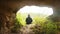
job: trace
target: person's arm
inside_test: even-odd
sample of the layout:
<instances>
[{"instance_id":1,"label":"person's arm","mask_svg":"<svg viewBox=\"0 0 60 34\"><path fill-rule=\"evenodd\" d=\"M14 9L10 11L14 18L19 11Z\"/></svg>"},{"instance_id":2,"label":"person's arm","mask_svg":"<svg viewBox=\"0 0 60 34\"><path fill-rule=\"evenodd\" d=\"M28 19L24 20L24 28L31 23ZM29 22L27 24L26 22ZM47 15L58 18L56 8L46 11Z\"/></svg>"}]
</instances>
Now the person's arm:
<instances>
[{"instance_id":1,"label":"person's arm","mask_svg":"<svg viewBox=\"0 0 60 34\"><path fill-rule=\"evenodd\" d=\"M32 23L32 19L31 17L31 21Z\"/></svg>"}]
</instances>

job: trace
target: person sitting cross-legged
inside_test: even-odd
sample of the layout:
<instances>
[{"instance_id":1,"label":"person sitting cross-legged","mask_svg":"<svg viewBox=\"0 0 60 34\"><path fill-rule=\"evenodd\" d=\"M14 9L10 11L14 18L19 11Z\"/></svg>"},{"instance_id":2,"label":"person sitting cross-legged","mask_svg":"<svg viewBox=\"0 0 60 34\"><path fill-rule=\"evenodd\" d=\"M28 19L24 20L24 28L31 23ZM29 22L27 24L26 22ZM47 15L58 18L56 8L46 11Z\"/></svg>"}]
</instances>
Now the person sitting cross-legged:
<instances>
[{"instance_id":1,"label":"person sitting cross-legged","mask_svg":"<svg viewBox=\"0 0 60 34\"><path fill-rule=\"evenodd\" d=\"M26 24L31 24L32 23L32 19L28 13L28 17L26 19Z\"/></svg>"}]
</instances>

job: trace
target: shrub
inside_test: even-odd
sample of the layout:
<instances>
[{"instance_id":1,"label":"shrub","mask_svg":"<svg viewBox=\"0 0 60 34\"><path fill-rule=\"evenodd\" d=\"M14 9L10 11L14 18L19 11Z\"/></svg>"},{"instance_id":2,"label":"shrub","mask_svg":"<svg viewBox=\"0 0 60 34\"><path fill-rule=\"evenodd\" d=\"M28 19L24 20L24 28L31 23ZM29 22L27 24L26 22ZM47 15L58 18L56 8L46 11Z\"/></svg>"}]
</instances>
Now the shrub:
<instances>
[{"instance_id":1,"label":"shrub","mask_svg":"<svg viewBox=\"0 0 60 34\"><path fill-rule=\"evenodd\" d=\"M22 26L21 22L20 24L19 21L17 19L16 20L12 29L11 28L11 32L15 33L19 31Z\"/></svg>"},{"instance_id":2,"label":"shrub","mask_svg":"<svg viewBox=\"0 0 60 34\"><path fill-rule=\"evenodd\" d=\"M49 20L47 20L47 21L43 23L41 21L40 25L38 22L36 25L33 29L33 30L35 33L36 34L56 34L57 30L57 25L51 21Z\"/></svg>"}]
</instances>

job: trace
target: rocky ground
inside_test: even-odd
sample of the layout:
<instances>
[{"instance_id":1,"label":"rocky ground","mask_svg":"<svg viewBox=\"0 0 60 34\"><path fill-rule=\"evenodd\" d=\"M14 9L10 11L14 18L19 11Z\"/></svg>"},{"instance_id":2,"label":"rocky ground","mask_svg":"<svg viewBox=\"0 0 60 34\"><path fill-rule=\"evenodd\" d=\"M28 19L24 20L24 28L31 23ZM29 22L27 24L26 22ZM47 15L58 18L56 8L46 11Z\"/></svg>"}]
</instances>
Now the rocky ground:
<instances>
[{"instance_id":1,"label":"rocky ground","mask_svg":"<svg viewBox=\"0 0 60 34\"><path fill-rule=\"evenodd\" d=\"M28 24L30 25L23 26L18 32L19 33L5 33L8 34L34 34L34 31L33 33L32 28L36 25L32 24Z\"/></svg>"},{"instance_id":2,"label":"rocky ground","mask_svg":"<svg viewBox=\"0 0 60 34\"><path fill-rule=\"evenodd\" d=\"M30 24L30 25L25 26L21 28L21 34L34 34L34 31L33 33L32 29L34 26L34 24Z\"/></svg>"}]
</instances>

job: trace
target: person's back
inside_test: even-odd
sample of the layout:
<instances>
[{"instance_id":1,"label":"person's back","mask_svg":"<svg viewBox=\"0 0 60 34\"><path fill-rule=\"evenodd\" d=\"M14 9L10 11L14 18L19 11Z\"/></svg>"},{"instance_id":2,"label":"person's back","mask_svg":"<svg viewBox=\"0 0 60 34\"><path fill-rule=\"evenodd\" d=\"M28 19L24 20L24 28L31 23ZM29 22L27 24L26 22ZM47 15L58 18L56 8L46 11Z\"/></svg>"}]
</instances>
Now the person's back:
<instances>
[{"instance_id":1,"label":"person's back","mask_svg":"<svg viewBox=\"0 0 60 34\"><path fill-rule=\"evenodd\" d=\"M32 23L32 19L29 14L28 17L26 19L26 24L31 24Z\"/></svg>"}]
</instances>

